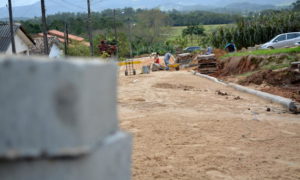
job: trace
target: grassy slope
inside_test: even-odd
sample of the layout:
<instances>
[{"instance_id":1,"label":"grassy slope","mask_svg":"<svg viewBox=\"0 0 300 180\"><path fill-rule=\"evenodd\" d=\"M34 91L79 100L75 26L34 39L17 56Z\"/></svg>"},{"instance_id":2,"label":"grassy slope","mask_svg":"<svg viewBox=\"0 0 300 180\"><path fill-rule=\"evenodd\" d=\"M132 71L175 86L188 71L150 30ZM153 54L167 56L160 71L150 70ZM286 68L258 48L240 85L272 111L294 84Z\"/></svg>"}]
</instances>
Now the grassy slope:
<instances>
[{"instance_id":1,"label":"grassy slope","mask_svg":"<svg viewBox=\"0 0 300 180\"><path fill-rule=\"evenodd\" d=\"M227 54L220 58L232 57L236 57L252 55L273 55L285 53L286 54L290 54L286 60L280 63L274 62L272 62L272 61L265 65L260 68L260 70L270 70L274 70L290 67L291 62L297 61L297 56L294 56L294 54L300 53L300 46L292 48L274 49L260 50L244 52L240 52ZM242 74L236 76L240 77L247 77L259 71L259 70L257 70L255 71L249 72Z\"/></svg>"},{"instance_id":2,"label":"grassy slope","mask_svg":"<svg viewBox=\"0 0 300 180\"><path fill-rule=\"evenodd\" d=\"M243 52L239 52L226 54L226 55L221 58L234 57L235 57L251 55L269 55L285 53L300 53L300 46L298 47L290 48L274 49L266 49L253 51Z\"/></svg>"}]
</instances>

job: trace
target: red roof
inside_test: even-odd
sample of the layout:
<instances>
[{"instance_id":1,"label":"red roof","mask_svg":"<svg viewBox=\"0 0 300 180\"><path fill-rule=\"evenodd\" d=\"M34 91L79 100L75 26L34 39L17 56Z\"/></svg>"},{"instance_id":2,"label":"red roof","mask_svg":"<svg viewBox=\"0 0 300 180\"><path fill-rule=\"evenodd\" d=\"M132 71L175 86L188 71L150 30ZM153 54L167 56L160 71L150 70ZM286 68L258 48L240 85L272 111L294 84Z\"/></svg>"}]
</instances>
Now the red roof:
<instances>
[{"instance_id":1,"label":"red roof","mask_svg":"<svg viewBox=\"0 0 300 180\"><path fill-rule=\"evenodd\" d=\"M62 38L64 38L64 33L56 30L50 30L49 29L48 34ZM84 41L84 38L70 34L68 36L69 39L77 41Z\"/></svg>"},{"instance_id":2,"label":"red roof","mask_svg":"<svg viewBox=\"0 0 300 180\"><path fill-rule=\"evenodd\" d=\"M39 37L43 37L44 36L43 33L38 33L37 36ZM52 36L48 34L47 36L48 38L52 37Z\"/></svg>"},{"instance_id":3,"label":"red roof","mask_svg":"<svg viewBox=\"0 0 300 180\"><path fill-rule=\"evenodd\" d=\"M57 37L60 42L63 43L65 42L64 37L64 33L56 30L49 30L47 36L48 38L53 37ZM68 36L69 40L72 40L77 41L81 43L86 46L90 46L90 44L88 42L84 41L84 38L77 36L69 34ZM35 36L42 37L43 37L43 33L39 33Z\"/></svg>"}]
</instances>

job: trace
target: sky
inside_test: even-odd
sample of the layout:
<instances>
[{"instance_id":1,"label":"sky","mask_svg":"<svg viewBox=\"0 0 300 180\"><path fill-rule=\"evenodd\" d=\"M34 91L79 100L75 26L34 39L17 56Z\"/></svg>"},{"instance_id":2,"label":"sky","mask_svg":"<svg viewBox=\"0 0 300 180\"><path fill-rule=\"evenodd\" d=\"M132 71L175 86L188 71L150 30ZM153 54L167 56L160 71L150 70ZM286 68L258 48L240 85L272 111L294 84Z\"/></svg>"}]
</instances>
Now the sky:
<instances>
[{"instance_id":1,"label":"sky","mask_svg":"<svg viewBox=\"0 0 300 180\"><path fill-rule=\"evenodd\" d=\"M19 6L31 4L36 2L40 0L12 0L13 7L14 6ZM6 0L1 0L0 3L0 7L7 6L5 5L9 2Z\"/></svg>"},{"instance_id":2,"label":"sky","mask_svg":"<svg viewBox=\"0 0 300 180\"><path fill-rule=\"evenodd\" d=\"M17 6L29 5L39 1L41 0L12 0L12 3L14 7ZM8 1L9 0L0 0L0 7L2 7L6 6L6 5ZM259 0L260 3L260 1L261 1L265 3L268 3L269 0ZM202 3L206 4L203 2L207 2L204 0L197 0L200 2L198 3ZM280 0L283 2L288 1L292 1L290 0ZM189 2L190 1L182 1L186 3L185 4ZM133 1L140 1L138 0L130 0ZM173 0L176 2L178 2L178 0ZM45 0L48 1L53 1L51 0ZM125 0L120 0L123 1L127 1ZM150 1L152 0L147 0ZM92 1L94 0L90 0ZM244 1L246 0L242 0ZM255 0L257 1L259 1L257 0ZM251 2L250 0L249 2Z\"/></svg>"}]
</instances>

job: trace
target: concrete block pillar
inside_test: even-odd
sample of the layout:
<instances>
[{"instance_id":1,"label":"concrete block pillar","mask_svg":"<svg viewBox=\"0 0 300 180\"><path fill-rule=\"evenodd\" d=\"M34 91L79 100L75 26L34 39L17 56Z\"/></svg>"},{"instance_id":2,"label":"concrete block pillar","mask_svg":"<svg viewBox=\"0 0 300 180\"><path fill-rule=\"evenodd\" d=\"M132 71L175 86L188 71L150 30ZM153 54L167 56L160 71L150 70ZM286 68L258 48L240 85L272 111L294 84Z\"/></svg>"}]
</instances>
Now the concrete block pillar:
<instances>
[{"instance_id":1,"label":"concrete block pillar","mask_svg":"<svg viewBox=\"0 0 300 180\"><path fill-rule=\"evenodd\" d=\"M23 57L0 57L0 113L1 117L0 126L0 180L15 180L19 179L26 180L42 179L47 180L80 180L84 179L95 180L103 179L108 180L123 180L130 179L130 171L131 139L129 135L119 131L117 116L116 88L117 84L117 67L113 64L90 61L84 61L60 60L54 61L41 58Z\"/></svg>"}]
</instances>

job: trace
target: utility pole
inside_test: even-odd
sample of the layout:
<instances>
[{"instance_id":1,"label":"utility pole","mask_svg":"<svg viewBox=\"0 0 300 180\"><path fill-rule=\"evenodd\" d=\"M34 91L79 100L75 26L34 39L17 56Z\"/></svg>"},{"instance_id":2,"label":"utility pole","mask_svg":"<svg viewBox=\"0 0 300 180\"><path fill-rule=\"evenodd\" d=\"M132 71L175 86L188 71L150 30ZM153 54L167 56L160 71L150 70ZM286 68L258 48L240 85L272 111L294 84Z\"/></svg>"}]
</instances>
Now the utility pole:
<instances>
[{"instance_id":1,"label":"utility pole","mask_svg":"<svg viewBox=\"0 0 300 180\"><path fill-rule=\"evenodd\" d=\"M12 52L14 54L16 54L16 49L14 35L14 25L13 20L12 9L12 5L11 0L8 0L9 10L9 20L10 24L9 22L10 28L10 34L11 38Z\"/></svg>"},{"instance_id":2,"label":"utility pole","mask_svg":"<svg viewBox=\"0 0 300 180\"><path fill-rule=\"evenodd\" d=\"M133 55L132 48L132 34L131 30L132 26L130 20L130 18L128 18L128 22L129 36L130 50L130 57L131 59Z\"/></svg>"},{"instance_id":3,"label":"utility pole","mask_svg":"<svg viewBox=\"0 0 300 180\"><path fill-rule=\"evenodd\" d=\"M45 2L44 0L41 0L41 4L42 16L42 27L43 31L44 47L44 54L47 55L49 54L48 39L47 25L46 21L46 17Z\"/></svg>"},{"instance_id":4,"label":"utility pole","mask_svg":"<svg viewBox=\"0 0 300 180\"><path fill-rule=\"evenodd\" d=\"M113 12L114 18L114 31L116 43L116 48L117 46L116 53L116 57L118 58L119 45L118 47L119 44L118 41L117 29L116 24L116 11L114 8Z\"/></svg>"},{"instance_id":5,"label":"utility pole","mask_svg":"<svg viewBox=\"0 0 300 180\"><path fill-rule=\"evenodd\" d=\"M89 33L90 49L90 55L93 56L94 56L94 52L93 41L92 26L91 17L90 0L87 0L88 12L88 29Z\"/></svg>"},{"instance_id":6,"label":"utility pole","mask_svg":"<svg viewBox=\"0 0 300 180\"><path fill-rule=\"evenodd\" d=\"M68 50L69 40L68 33L69 35L68 29L68 25L66 22L65 25L64 40L65 41L64 44L65 56L69 55L68 54Z\"/></svg>"}]
</instances>

